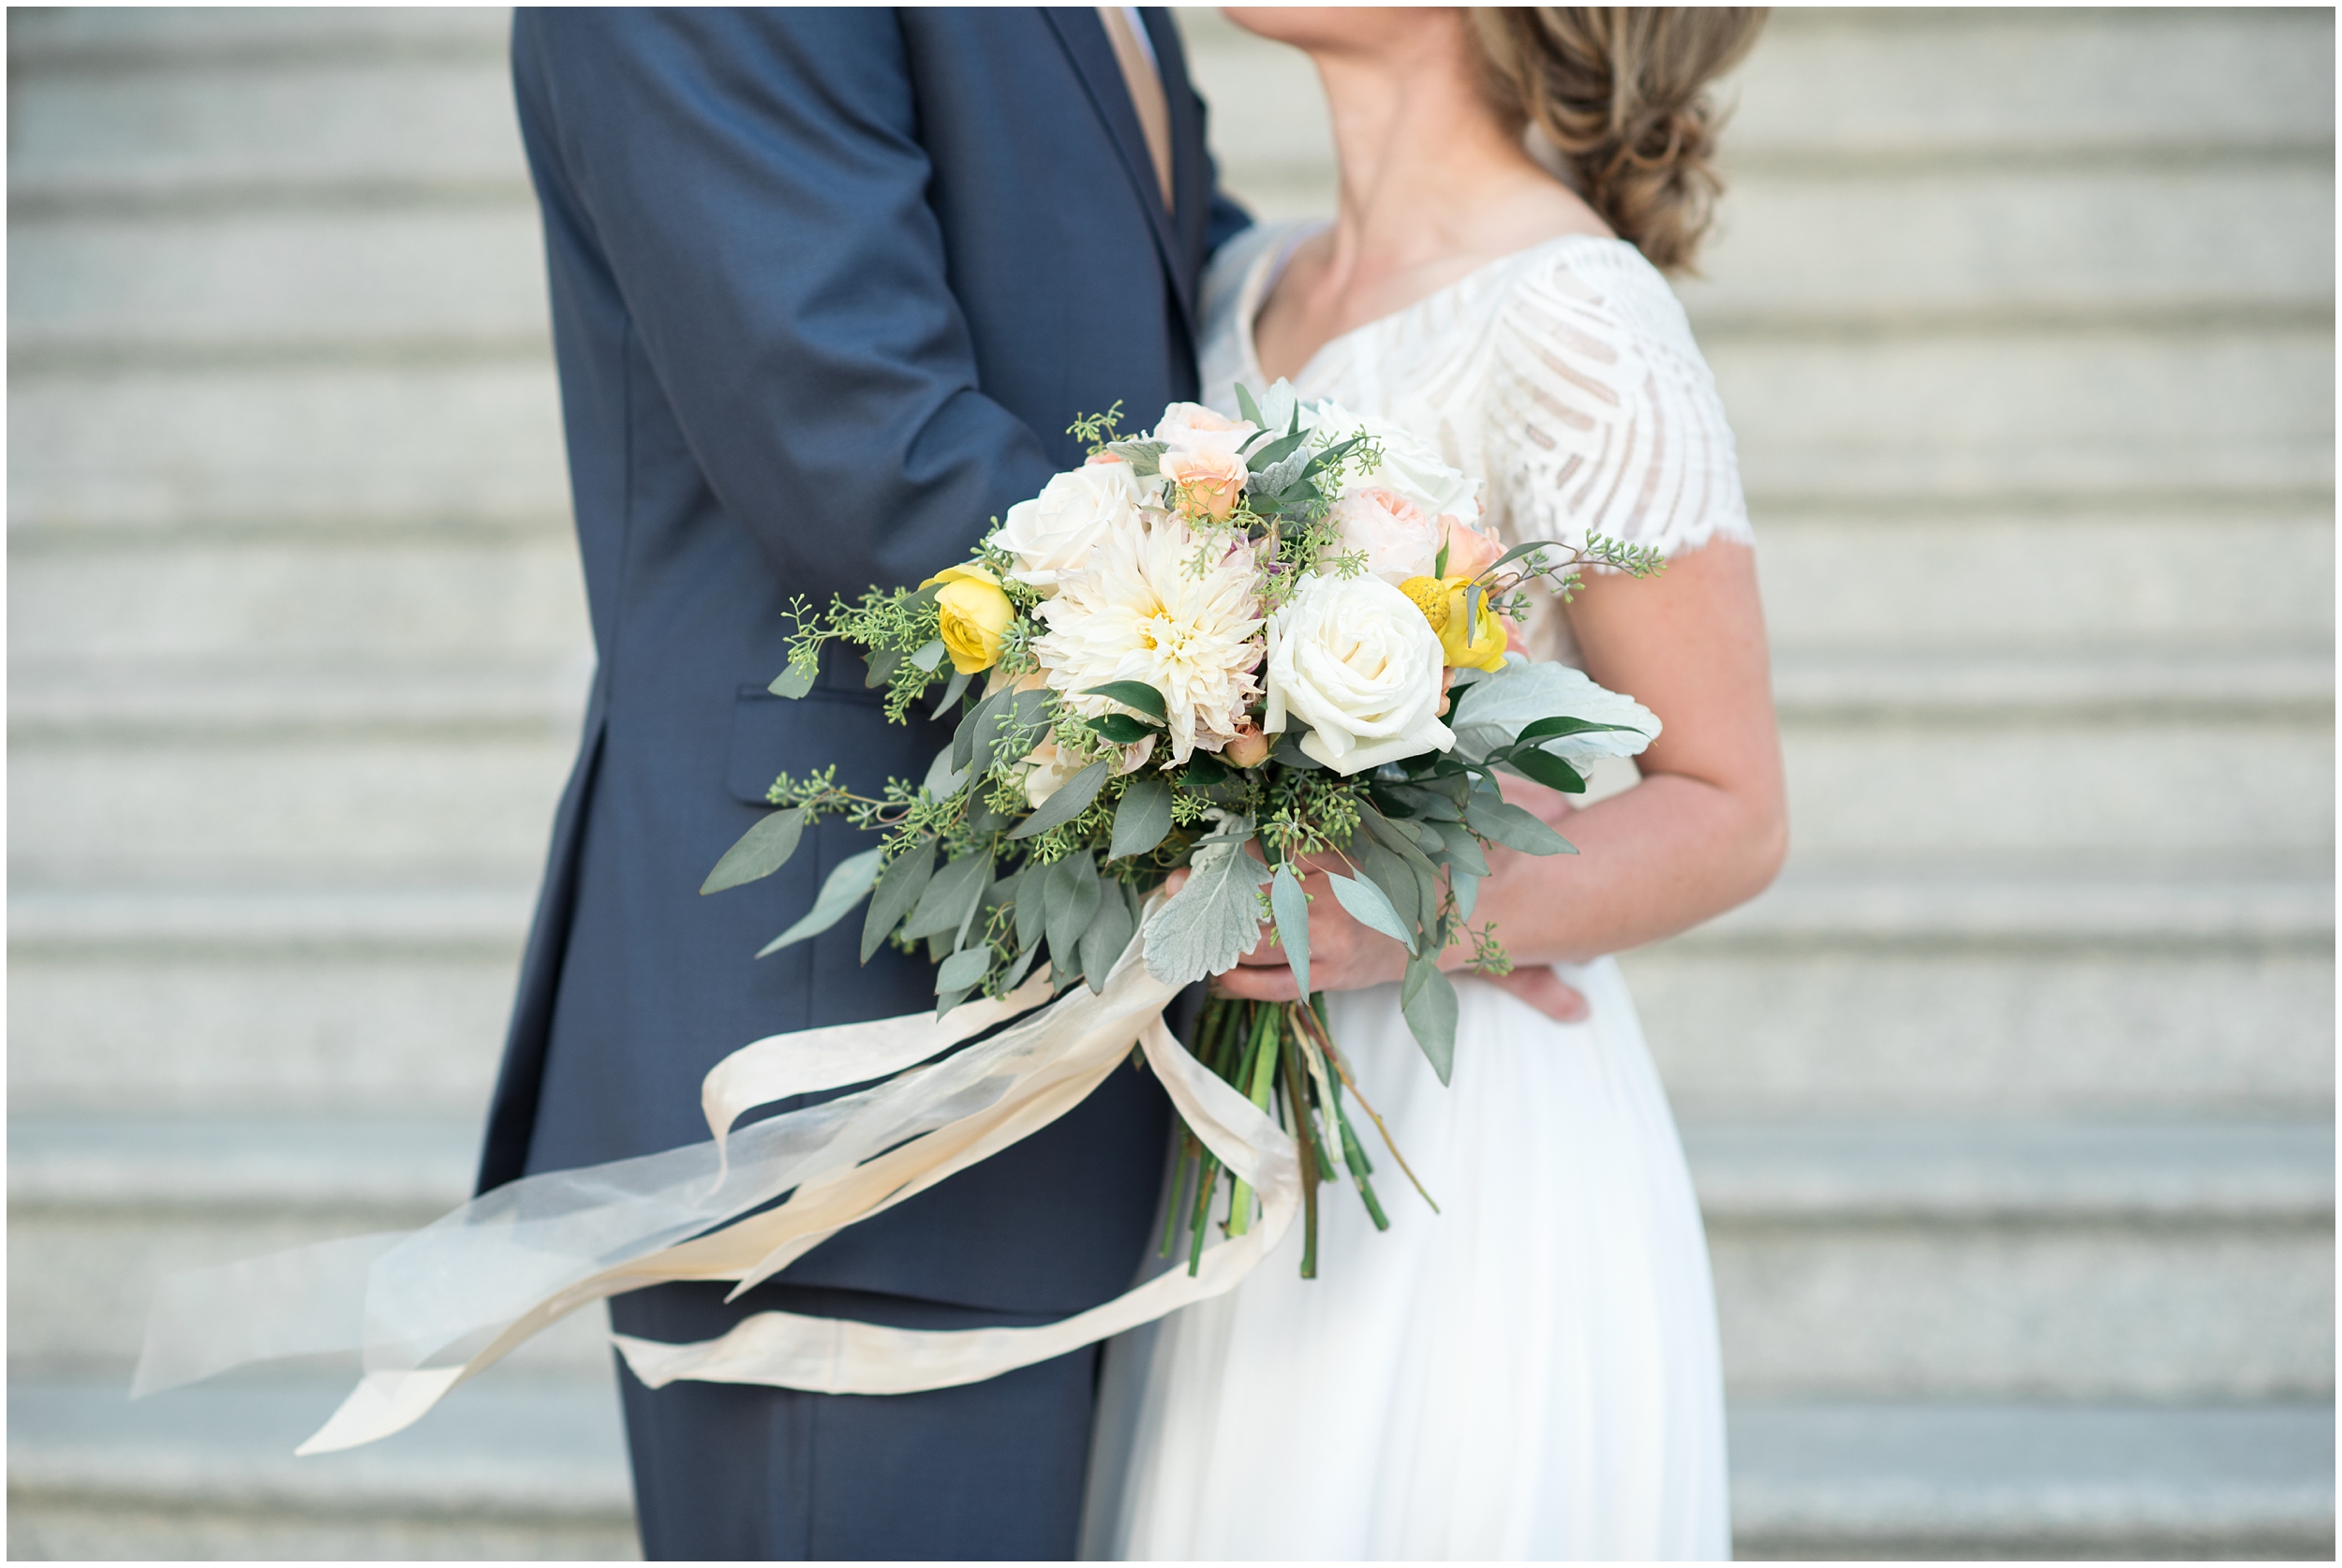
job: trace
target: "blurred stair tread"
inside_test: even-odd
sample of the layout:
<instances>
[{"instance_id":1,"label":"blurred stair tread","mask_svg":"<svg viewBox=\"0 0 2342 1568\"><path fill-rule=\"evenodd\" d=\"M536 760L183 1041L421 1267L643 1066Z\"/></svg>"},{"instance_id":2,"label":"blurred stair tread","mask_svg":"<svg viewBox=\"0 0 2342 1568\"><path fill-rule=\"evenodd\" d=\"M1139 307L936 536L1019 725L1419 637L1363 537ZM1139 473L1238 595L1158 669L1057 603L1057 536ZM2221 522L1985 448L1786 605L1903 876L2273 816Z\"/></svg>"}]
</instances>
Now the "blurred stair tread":
<instances>
[{"instance_id":1,"label":"blurred stair tread","mask_svg":"<svg viewBox=\"0 0 2342 1568\"><path fill-rule=\"evenodd\" d=\"M125 1381L10 1379L8 1462L11 1503L97 1500L190 1508L480 1516L631 1524L631 1501L619 1409L611 1384L490 1374L455 1391L419 1425L362 1449L296 1459L292 1452L337 1406L352 1383L321 1378L175 1389L132 1403Z\"/></svg>"},{"instance_id":2,"label":"blurred stair tread","mask_svg":"<svg viewBox=\"0 0 2342 1568\"><path fill-rule=\"evenodd\" d=\"M289 664L281 659L184 659L158 670L150 659L48 666L20 662L10 671L10 732L21 740L124 732L200 737L380 725L407 729L436 724L467 731L499 724L534 731L576 723L592 673L589 661L458 657L433 663ZM2153 650L2054 649L2008 653L1833 648L1785 651L1774 659L1775 698L1790 721L1882 717L1921 720L1994 717L2028 722L2119 719L2331 719L2335 690L2332 648L2212 650L2177 655Z\"/></svg>"},{"instance_id":3,"label":"blurred stair tread","mask_svg":"<svg viewBox=\"0 0 2342 1568\"><path fill-rule=\"evenodd\" d=\"M1682 1133L1703 1208L1712 1220L2316 1220L2333 1216L2335 1137L2331 1121L2135 1121L2033 1118L1934 1120L1867 1118L1840 1120L1684 1119ZM467 1197L480 1134L475 1120L422 1117L34 1117L20 1114L9 1121L9 1203L20 1209L368 1210L429 1217Z\"/></svg>"},{"instance_id":4,"label":"blurred stair tread","mask_svg":"<svg viewBox=\"0 0 2342 1568\"><path fill-rule=\"evenodd\" d=\"M1728 1416L1735 1531L1744 1546L1825 1541L1848 1550L1871 1541L1910 1548L1935 1543L2052 1549L2104 1543L2142 1547L2161 1538L2217 1545L2242 1538L2279 1546L2330 1545L2334 1524L2334 1412L2331 1402L2200 1407L1740 1400Z\"/></svg>"},{"instance_id":5,"label":"blurred stair tread","mask_svg":"<svg viewBox=\"0 0 2342 1568\"><path fill-rule=\"evenodd\" d=\"M1775 1401L1739 1400L1730 1413L1735 1530L1747 1548L1810 1540L1923 1546L1931 1542L2045 1546L2237 1537L2305 1542L2333 1530L2333 1409L2310 1404L2200 1407ZM608 1389L490 1377L459 1391L416 1427L362 1450L295 1460L290 1452L347 1389L338 1381L176 1390L133 1405L116 1383L13 1381L9 1393L11 1497L18 1509L65 1502L412 1516L626 1520L630 1504L620 1420Z\"/></svg>"}]
</instances>

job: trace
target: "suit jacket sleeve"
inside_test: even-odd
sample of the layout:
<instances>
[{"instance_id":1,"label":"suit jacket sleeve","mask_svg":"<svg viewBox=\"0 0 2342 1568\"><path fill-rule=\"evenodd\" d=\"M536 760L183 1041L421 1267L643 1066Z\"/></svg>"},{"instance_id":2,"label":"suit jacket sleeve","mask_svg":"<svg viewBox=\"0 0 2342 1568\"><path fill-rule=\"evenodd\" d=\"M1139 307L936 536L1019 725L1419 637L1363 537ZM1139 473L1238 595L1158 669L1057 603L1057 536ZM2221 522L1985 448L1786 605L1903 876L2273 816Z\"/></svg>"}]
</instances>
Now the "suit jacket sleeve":
<instances>
[{"instance_id":1,"label":"suit jacket sleeve","mask_svg":"<svg viewBox=\"0 0 2342 1568\"><path fill-rule=\"evenodd\" d=\"M815 595L916 581L956 558L1011 501L1037 491L1053 469L1034 431L979 390L970 331L948 282L941 232L926 198L929 175L899 25L889 9L826 8L520 11L514 34L515 83L540 185L617 288L642 351L720 507L753 534L791 587Z\"/></svg>"}]
</instances>

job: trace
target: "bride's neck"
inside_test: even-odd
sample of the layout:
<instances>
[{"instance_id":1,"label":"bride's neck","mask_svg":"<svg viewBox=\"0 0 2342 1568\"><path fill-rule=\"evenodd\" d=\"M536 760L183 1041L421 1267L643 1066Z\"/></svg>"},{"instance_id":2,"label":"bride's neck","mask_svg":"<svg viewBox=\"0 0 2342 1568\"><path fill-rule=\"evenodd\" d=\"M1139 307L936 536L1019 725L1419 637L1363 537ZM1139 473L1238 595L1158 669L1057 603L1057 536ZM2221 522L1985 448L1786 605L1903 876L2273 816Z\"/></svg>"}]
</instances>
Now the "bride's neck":
<instances>
[{"instance_id":1,"label":"bride's neck","mask_svg":"<svg viewBox=\"0 0 2342 1568\"><path fill-rule=\"evenodd\" d=\"M1381 280L1484 250L1489 216L1526 182L1550 183L1488 106L1477 85L1460 25L1430 30L1405 53L1321 54L1316 61L1325 85L1339 160L1339 198L1326 280L1339 288L1371 288Z\"/></svg>"}]
</instances>

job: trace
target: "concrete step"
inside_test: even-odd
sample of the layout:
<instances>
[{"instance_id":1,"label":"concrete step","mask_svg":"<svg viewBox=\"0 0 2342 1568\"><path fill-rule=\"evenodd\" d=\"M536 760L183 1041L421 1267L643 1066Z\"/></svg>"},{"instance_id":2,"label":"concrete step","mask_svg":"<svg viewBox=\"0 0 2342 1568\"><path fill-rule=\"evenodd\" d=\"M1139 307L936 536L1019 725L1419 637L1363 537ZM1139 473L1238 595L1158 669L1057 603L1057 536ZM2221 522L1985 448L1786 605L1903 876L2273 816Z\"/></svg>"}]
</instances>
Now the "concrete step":
<instances>
[{"instance_id":1,"label":"concrete step","mask_svg":"<svg viewBox=\"0 0 2342 1568\"><path fill-rule=\"evenodd\" d=\"M2332 482L2332 335L2326 327L2238 326L2178 332L2023 330L1891 333L1865 328L1838 338L1809 332L1710 333L1703 343L1734 425L1743 478L1757 511L1811 497L2004 497L2220 492L2247 496L2321 491Z\"/></svg>"},{"instance_id":2,"label":"concrete step","mask_svg":"<svg viewBox=\"0 0 2342 1568\"><path fill-rule=\"evenodd\" d=\"M2115 866L2163 875L2309 875L2328 862L2333 842L2333 741L2312 671L2297 660L2237 661L2260 686L2234 697L2186 666L2163 679L2153 670L2081 668L2068 683L2034 679L2023 665L1956 672L1927 684L1879 661L1860 675L1809 664L1791 667L1783 724L1797 865L1813 872L1939 868L2089 876ZM541 723L508 730L467 722L436 730L420 718L402 733L339 725L319 732L114 728L22 735L12 759L12 821L41 826L12 845L11 869L31 885L202 888L352 881L406 885L530 874L541 865L547 821L573 758L572 735ZM1994 698L2028 688L2037 707Z\"/></svg>"},{"instance_id":3,"label":"concrete step","mask_svg":"<svg viewBox=\"0 0 2342 1568\"><path fill-rule=\"evenodd\" d=\"M600 1396L491 1379L460 1390L421 1427L359 1452L295 1461L286 1452L338 1391L334 1386L185 1390L133 1407L111 1385L17 1380L10 1388L11 1555L20 1559L629 1557L635 1551L616 1412ZM2261 1405L2191 1407L1737 1401L1730 1414L1736 1555L1753 1559L1857 1557L2318 1556L2332 1548L2332 1407Z\"/></svg>"},{"instance_id":4,"label":"concrete step","mask_svg":"<svg viewBox=\"0 0 2342 1568\"><path fill-rule=\"evenodd\" d=\"M1716 1112L2021 1114L2030 1112L2255 1115L2325 1105L2333 1096L2333 891L2326 881L1817 877L1793 872L1746 910L1623 959L1654 1052L1680 1104ZM230 893L16 889L10 910L10 1090L19 1108L305 1112L364 1105L471 1116L485 1102L534 889L518 876L501 886Z\"/></svg>"},{"instance_id":5,"label":"concrete step","mask_svg":"<svg viewBox=\"0 0 2342 1568\"><path fill-rule=\"evenodd\" d=\"M1986 168L2038 172L2064 168L2173 169L2211 162L2262 168L2274 157L2309 164L2333 142L2332 20L2320 12L2104 14L1845 8L1774 14L1750 60L1720 94L1738 108L1721 141L1727 172L1748 175ZM1315 72L1299 52L1263 43L1206 10L1181 12L1193 76L1213 106L1213 145L1227 185L1267 218L1320 215L1332 210L1332 143ZM1758 203L1727 200L1727 222Z\"/></svg>"},{"instance_id":6,"label":"concrete step","mask_svg":"<svg viewBox=\"0 0 2342 1568\"><path fill-rule=\"evenodd\" d=\"M1706 279L1681 287L1697 331L1707 333L1788 325L1909 327L1955 320L1965 323L2096 321L2178 322L2253 314L2308 317L2332 309L2334 197L2329 170L2307 161L2211 169L1960 169L1860 175L1839 171L1755 171L1732 180L1714 241L1700 259Z\"/></svg>"},{"instance_id":7,"label":"concrete step","mask_svg":"<svg viewBox=\"0 0 2342 1568\"><path fill-rule=\"evenodd\" d=\"M154 538L136 530L17 529L11 536L10 614L20 656L12 661L11 688L28 700L68 687L111 709L132 700L106 696L136 673L181 685L293 693L296 683L351 687L462 666L497 679L497 666L576 660L590 644L577 545L565 529L319 527L239 534L174 529Z\"/></svg>"},{"instance_id":8,"label":"concrete step","mask_svg":"<svg viewBox=\"0 0 2342 1568\"><path fill-rule=\"evenodd\" d=\"M45 374L18 378L9 407L13 520L54 526L295 526L318 533L387 522L558 530L570 514L556 382L548 354L532 350L490 361L467 352L438 362L342 367L294 360L240 367Z\"/></svg>"},{"instance_id":9,"label":"concrete step","mask_svg":"<svg viewBox=\"0 0 2342 1568\"><path fill-rule=\"evenodd\" d=\"M256 205L315 202L348 208L386 200L511 209L530 200L505 56L508 23L504 11L337 15L329 8L287 8L279 12L126 11L112 20L11 21L11 215L35 218L69 213L247 210Z\"/></svg>"},{"instance_id":10,"label":"concrete step","mask_svg":"<svg viewBox=\"0 0 2342 1568\"><path fill-rule=\"evenodd\" d=\"M10 737L18 745L117 742L141 739L243 740L333 734L542 735L575 740L594 671L590 654L573 643L565 658L414 660L411 641L371 662L316 658L289 667L273 655L206 660L173 659L170 666L104 655L29 668L21 660L11 669Z\"/></svg>"},{"instance_id":11,"label":"concrete step","mask_svg":"<svg viewBox=\"0 0 2342 1568\"><path fill-rule=\"evenodd\" d=\"M10 1365L21 1369L126 1372L135 1365L154 1293L167 1275L345 1235L419 1228L467 1200L479 1149L479 1112L459 1118L344 1112L300 1120L247 1115L200 1118L127 1115L70 1119L21 1117L10 1122ZM514 1372L607 1378L606 1312L597 1305L562 1321L509 1357Z\"/></svg>"},{"instance_id":12,"label":"concrete step","mask_svg":"<svg viewBox=\"0 0 2342 1568\"><path fill-rule=\"evenodd\" d=\"M1682 294L1701 333L1784 327L2088 320L2183 321L2256 313L2311 317L2332 307L2333 188L2327 170L2280 163L2246 169L1954 170L1870 176L1756 172L1735 181L1718 237ZM546 318L541 242L534 206L518 199L507 206L451 207L420 202L356 213L258 203L245 210L59 214L13 226L10 355L14 365L340 349L371 355L467 347L490 353L542 345Z\"/></svg>"},{"instance_id":13,"label":"concrete step","mask_svg":"<svg viewBox=\"0 0 2342 1568\"><path fill-rule=\"evenodd\" d=\"M431 678L410 663L582 658L587 638L575 550L565 521L548 516L538 528L380 522L358 526L96 528L21 525L10 531L13 708L42 703L43 721L133 704L147 682L169 680L185 688L170 700L257 710L279 691L289 711L344 700L299 696L297 683L347 690ZM2334 531L2330 502L2293 505L2066 511L1938 507L1903 517L1873 510L1759 511L1759 570L1786 697L1796 656L1856 665L1886 654L1937 655L1941 672L2023 667L2008 694L2020 702L2039 678L2068 682L2081 665L2201 672L2184 678L2217 688L2235 658L2289 658L2307 668L2332 643ZM353 668L327 675L305 673L336 659Z\"/></svg>"},{"instance_id":14,"label":"concrete step","mask_svg":"<svg viewBox=\"0 0 2342 1568\"><path fill-rule=\"evenodd\" d=\"M2330 493L2252 505L2203 497L2147 498L2112 507L1931 503L1891 507L1854 498L1835 508L1760 504L1755 522L1769 633L1777 654L1871 655L1889 649L1952 654L2177 653L2324 648L2333 638L2334 508Z\"/></svg>"},{"instance_id":15,"label":"concrete step","mask_svg":"<svg viewBox=\"0 0 2342 1568\"><path fill-rule=\"evenodd\" d=\"M356 212L258 205L251 210L146 215L61 215L15 225L10 292L10 360L15 371L44 364L249 358L275 354L545 353L549 323L541 232L533 204L517 200L509 205L467 207L406 204Z\"/></svg>"},{"instance_id":16,"label":"concrete step","mask_svg":"<svg viewBox=\"0 0 2342 1568\"><path fill-rule=\"evenodd\" d=\"M2334 1412L2331 1402L2186 1406L1867 1402L1765 1402L1735 1399L1729 1416L1735 1556L1746 1559L2329 1558L2334 1548Z\"/></svg>"},{"instance_id":17,"label":"concrete step","mask_svg":"<svg viewBox=\"0 0 2342 1568\"><path fill-rule=\"evenodd\" d=\"M420 1426L360 1450L296 1460L291 1449L335 1407L347 1382L221 1382L128 1402L120 1381L11 1380L9 1391L9 1556L21 1560L640 1560L616 1393L609 1381L531 1379L498 1370L457 1390Z\"/></svg>"},{"instance_id":18,"label":"concrete step","mask_svg":"<svg viewBox=\"0 0 2342 1568\"><path fill-rule=\"evenodd\" d=\"M574 739L541 732L418 739L394 733L223 744L184 741L25 747L15 758L10 821L39 826L37 833L17 832L10 872L32 885L200 890L349 882L421 888L472 880L523 880L541 871L552 812L574 760Z\"/></svg>"},{"instance_id":19,"label":"concrete step","mask_svg":"<svg viewBox=\"0 0 2342 1568\"><path fill-rule=\"evenodd\" d=\"M2333 1388L2334 1143L2330 1111L2317 1120L2239 1123L1901 1120L1875 1116L1846 1121L1685 1123L1684 1139L1707 1220L1729 1387L1749 1397L2190 1399L2327 1397Z\"/></svg>"},{"instance_id":20,"label":"concrete step","mask_svg":"<svg viewBox=\"0 0 2342 1568\"><path fill-rule=\"evenodd\" d=\"M1808 159L1860 163L1988 158L2029 165L2094 157L2131 162L2332 148L2333 18L2320 11L2056 11L1850 8L1777 12L1734 84L1739 109L1724 141L1729 160L1749 165Z\"/></svg>"},{"instance_id":21,"label":"concrete step","mask_svg":"<svg viewBox=\"0 0 2342 1568\"><path fill-rule=\"evenodd\" d=\"M1878 1117L1685 1123L1685 1144L1709 1224L1730 1384L1748 1394L2186 1398L2316 1394L2332 1388L2334 1145L2330 1113L2322 1119L2224 1123ZM152 1290L169 1270L250 1256L311 1238L422 1225L462 1200L476 1150L476 1122L345 1113L311 1117L15 1117L10 1127L11 1354L19 1368L126 1368L135 1358ZM522 1353L522 1364L590 1368L602 1352L595 1324L576 1321Z\"/></svg>"}]
</instances>

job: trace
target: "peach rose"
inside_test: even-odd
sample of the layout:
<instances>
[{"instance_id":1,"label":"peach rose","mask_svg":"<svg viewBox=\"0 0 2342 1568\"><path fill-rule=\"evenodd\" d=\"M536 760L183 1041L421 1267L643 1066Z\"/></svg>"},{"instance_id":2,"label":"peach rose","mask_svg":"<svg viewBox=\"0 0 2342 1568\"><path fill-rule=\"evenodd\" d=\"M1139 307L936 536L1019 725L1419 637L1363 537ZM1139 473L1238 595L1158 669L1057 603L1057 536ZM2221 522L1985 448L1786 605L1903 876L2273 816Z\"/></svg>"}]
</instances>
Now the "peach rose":
<instances>
[{"instance_id":1,"label":"peach rose","mask_svg":"<svg viewBox=\"0 0 2342 1568\"><path fill-rule=\"evenodd\" d=\"M1185 452L1215 451L1235 454L1259 428L1249 421L1233 421L1204 406L1192 403L1175 403L1167 406L1150 438L1165 442L1172 451Z\"/></svg>"},{"instance_id":2,"label":"peach rose","mask_svg":"<svg viewBox=\"0 0 2342 1568\"><path fill-rule=\"evenodd\" d=\"M1177 501L1178 509L1193 521L1207 517L1216 522L1225 521L1236 507L1249 471L1243 459L1234 453L1208 448L1186 452L1165 452L1161 461L1161 472Z\"/></svg>"},{"instance_id":3,"label":"peach rose","mask_svg":"<svg viewBox=\"0 0 2342 1568\"><path fill-rule=\"evenodd\" d=\"M1344 552L1364 552L1369 573L1395 584L1430 572L1440 541L1439 522L1397 492L1379 486L1347 491L1332 510Z\"/></svg>"},{"instance_id":4,"label":"peach rose","mask_svg":"<svg viewBox=\"0 0 2342 1568\"><path fill-rule=\"evenodd\" d=\"M1505 554L1505 547L1501 540L1472 527L1451 515L1444 515L1438 520L1448 554L1444 576L1475 579Z\"/></svg>"}]
</instances>

